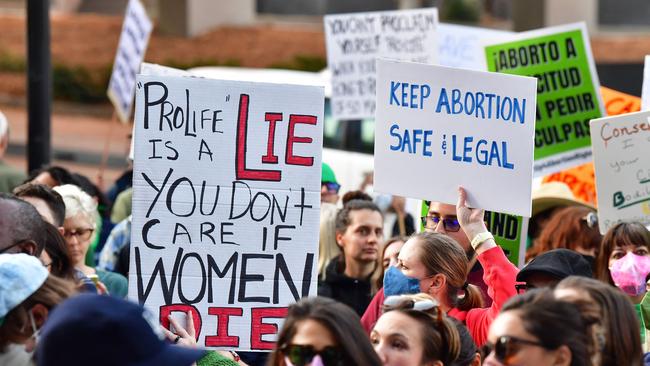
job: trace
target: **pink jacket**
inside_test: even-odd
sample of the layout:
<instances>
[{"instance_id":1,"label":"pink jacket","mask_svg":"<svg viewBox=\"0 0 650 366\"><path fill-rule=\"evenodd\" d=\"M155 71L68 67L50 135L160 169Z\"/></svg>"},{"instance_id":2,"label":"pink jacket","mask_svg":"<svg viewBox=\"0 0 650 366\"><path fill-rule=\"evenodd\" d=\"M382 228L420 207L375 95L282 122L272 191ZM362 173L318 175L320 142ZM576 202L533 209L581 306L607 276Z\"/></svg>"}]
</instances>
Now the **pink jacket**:
<instances>
[{"instance_id":1,"label":"pink jacket","mask_svg":"<svg viewBox=\"0 0 650 366\"><path fill-rule=\"evenodd\" d=\"M449 311L448 315L462 321L467 327L476 344L480 347L486 342L490 325L500 311L504 303L510 298L516 295L515 283L518 270L507 258L499 246L486 251L479 255L478 259L484 270L483 278L488 287L488 294L493 301L490 307L470 309L469 311L462 311L455 308ZM381 307L385 296L382 288L375 296L369 305L361 320L362 325L369 334L381 313Z\"/></svg>"}]
</instances>

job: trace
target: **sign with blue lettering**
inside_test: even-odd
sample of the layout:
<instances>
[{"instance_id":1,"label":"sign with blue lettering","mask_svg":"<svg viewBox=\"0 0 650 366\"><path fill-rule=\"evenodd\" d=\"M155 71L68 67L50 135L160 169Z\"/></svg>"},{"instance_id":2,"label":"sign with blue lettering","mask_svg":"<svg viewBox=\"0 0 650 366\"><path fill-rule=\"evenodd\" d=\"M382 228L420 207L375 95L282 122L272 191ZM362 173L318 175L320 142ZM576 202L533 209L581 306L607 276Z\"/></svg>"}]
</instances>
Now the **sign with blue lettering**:
<instances>
[{"instance_id":1,"label":"sign with blue lettering","mask_svg":"<svg viewBox=\"0 0 650 366\"><path fill-rule=\"evenodd\" d=\"M440 23L437 30L438 40L438 64L444 66L484 71L488 71L484 54L484 43L490 43L503 42L512 38L517 34L513 32L444 23Z\"/></svg>"},{"instance_id":2,"label":"sign with blue lettering","mask_svg":"<svg viewBox=\"0 0 650 366\"><path fill-rule=\"evenodd\" d=\"M144 58L150 34L152 30L153 26L147 15L146 11L139 0L130 0L128 4L120 38L107 93L109 98L114 105L116 114L123 123L128 123L131 117L132 106L135 90L135 85L136 75L140 69L140 65Z\"/></svg>"},{"instance_id":3,"label":"sign with blue lettering","mask_svg":"<svg viewBox=\"0 0 650 366\"><path fill-rule=\"evenodd\" d=\"M375 189L380 192L453 204L457 202L457 186L463 186L468 190L470 206L529 217L531 213L531 194L536 91L536 79L531 78L379 59L378 63L376 128L375 135Z\"/></svg>"}]
</instances>

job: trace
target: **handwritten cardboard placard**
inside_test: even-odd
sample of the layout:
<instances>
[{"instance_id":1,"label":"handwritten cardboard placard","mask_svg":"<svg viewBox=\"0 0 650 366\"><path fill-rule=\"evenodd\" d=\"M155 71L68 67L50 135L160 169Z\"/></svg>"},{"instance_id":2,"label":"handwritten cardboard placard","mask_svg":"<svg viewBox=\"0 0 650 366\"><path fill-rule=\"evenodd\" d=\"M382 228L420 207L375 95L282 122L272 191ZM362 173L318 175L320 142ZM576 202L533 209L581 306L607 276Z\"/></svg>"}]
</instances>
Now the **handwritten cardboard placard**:
<instances>
[{"instance_id":1,"label":"handwritten cardboard placard","mask_svg":"<svg viewBox=\"0 0 650 366\"><path fill-rule=\"evenodd\" d=\"M491 43L504 42L513 38L516 33L508 31L504 31L484 28L473 27L444 23L440 23L437 28L438 40L438 64L444 66L477 70L482 71L487 71L484 53L484 44L489 41Z\"/></svg>"},{"instance_id":2,"label":"handwritten cardboard placard","mask_svg":"<svg viewBox=\"0 0 650 366\"><path fill-rule=\"evenodd\" d=\"M536 80L531 78L379 59L377 63L378 69L377 104L375 142L375 165L374 188L380 192L453 204L457 202L457 186L463 185L469 192L469 205L495 211L511 213L529 217L531 212L531 199L535 90Z\"/></svg>"},{"instance_id":3,"label":"handwritten cardboard placard","mask_svg":"<svg viewBox=\"0 0 650 366\"><path fill-rule=\"evenodd\" d=\"M135 85L136 75L140 69L140 65L144 58L150 34L153 28L153 25L147 15L146 11L139 0L129 0L114 62L107 93L110 100L113 104L118 117L123 123L127 123L131 118L132 105L135 89Z\"/></svg>"},{"instance_id":4,"label":"handwritten cardboard placard","mask_svg":"<svg viewBox=\"0 0 650 366\"><path fill-rule=\"evenodd\" d=\"M599 228L603 234L611 227L621 221L637 221L646 226L650 225L650 112L637 112L613 117L592 120L590 124L595 173L598 204Z\"/></svg>"},{"instance_id":5,"label":"handwritten cardboard placard","mask_svg":"<svg viewBox=\"0 0 650 366\"><path fill-rule=\"evenodd\" d=\"M169 314L192 310L200 346L246 350L270 350L289 303L316 293L324 91L322 87L240 82L169 76L137 75L136 118L132 241L129 286L129 297L144 304L159 316L164 325Z\"/></svg>"},{"instance_id":6,"label":"handwritten cardboard placard","mask_svg":"<svg viewBox=\"0 0 650 366\"><path fill-rule=\"evenodd\" d=\"M520 33L516 36L518 40L485 47L485 53L489 71L511 74L533 76L538 78L535 135L535 155L534 172L535 176L547 175L591 161L589 121L606 115L605 110L599 90L600 86L590 46L588 34L584 22Z\"/></svg>"},{"instance_id":7,"label":"handwritten cardboard placard","mask_svg":"<svg viewBox=\"0 0 650 366\"><path fill-rule=\"evenodd\" d=\"M376 66L375 61L377 57L382 57L430 64L435 63L437 50L436 31L438 24L437 9L433 8L331 15L324 16L328 65L332 76L332 87L331 106L334 119L356 119L373 118L375 111Z\"/></svg>"}]
</instances>

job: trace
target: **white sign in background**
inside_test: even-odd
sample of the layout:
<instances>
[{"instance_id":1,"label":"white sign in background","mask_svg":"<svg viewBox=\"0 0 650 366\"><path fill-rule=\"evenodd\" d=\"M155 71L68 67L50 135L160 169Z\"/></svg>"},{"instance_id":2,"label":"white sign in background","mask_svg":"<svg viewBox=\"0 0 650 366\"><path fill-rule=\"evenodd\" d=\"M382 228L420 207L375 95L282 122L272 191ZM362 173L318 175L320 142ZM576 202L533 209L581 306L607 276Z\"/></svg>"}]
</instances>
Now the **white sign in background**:
<instances>
[{"instance_id":1,"label":"white sign in background","mask_svg":"<svg viewBox=\"0 0 650 366\"><path fill-rule=\"evenodd\" d=\"M598 206L599 226L601 233L605 234L609 228L621 221L634 221L639 222L646 226L650 225L650 112L638 112L617 116L590 120L590 129L594 161Z\"/></svg>"},{"instance_id":2,"label":"white sign in background","mask_svg":"<svg viewBox=\"0 0 650 366\"><path fill-rule=\"evenodd\" d=\"M438 37L438 64L444 66L476 70L481 71L486 71L485 53L483 45L489 43L496 43L505 42L513 38L516 33L512 32L444 23L440 23L437 29Z\"/></svg>"},{"instance_id":3,"label":"white sign in background","mask_svg":"<svg viewBox=\"0 0 650 366\"><path fill-rule=\"evenodd\" d=\"M287 306L302 297L316 294L323 111L323 87L283 85L215 80L183 77L138 75L136 93L136 118L132 239L129 296L158 314L162 323L166 326L167 315L191 310L198 330L200 346L246 350L269 350L286 313Z\"/></svg>"},{"instance_id":4,"label":"white sign in background","mask_svg":"<svg viewBox=\"0 0 650 366\"><path fill-rule=\"evenodd\" d=\"M646 55L644 60L644 69L642 89L641 102L641 111L650 110L650 55Z\"/></svg>"},{"instance_id":5,"label":"white sign in background","mask_svg":"<svg viewBox=\"0 0 650 366\"><path fill-rule=\"evenodd\" d=\"M375 145L375 166L374 187L376 191L409 197L455 204L458 196L457 188L462 185L468 192L468 205L494 211L530 217L536 89L536 78L516 76L378 59L378 76Z\"/></svg>"},{"instance_id":6,"label":"white sign in background","mask_svg":"<svg viewBox=\"0 0 650 366\"><path fill-rule=\"evenodd\" d=\"M140 65L144 58L150 34L153 28L153 25L147 15L146 11L139 0L130 0L128 4L116 55L113 65L113 69L109 83L107 94L114 106L118 117L124 124L130 121L135 85L136 75L140 69Z\"/></svg>"},{"instance_id":7,"label":"white sign in background","mask_svg":"<svg viewBox=\"0 0 650 366\"><path fill-rule=\"evenodd\" d=\"M323 17L326 36L328 67L332 76L332 85L331 108L334 119L356 119L373 118L375 111L375 100L376 74L375 59L381 57L432 64L437 61L437 39L438 14L436 8L329 15Z\"/></svg>"}]
</instances>

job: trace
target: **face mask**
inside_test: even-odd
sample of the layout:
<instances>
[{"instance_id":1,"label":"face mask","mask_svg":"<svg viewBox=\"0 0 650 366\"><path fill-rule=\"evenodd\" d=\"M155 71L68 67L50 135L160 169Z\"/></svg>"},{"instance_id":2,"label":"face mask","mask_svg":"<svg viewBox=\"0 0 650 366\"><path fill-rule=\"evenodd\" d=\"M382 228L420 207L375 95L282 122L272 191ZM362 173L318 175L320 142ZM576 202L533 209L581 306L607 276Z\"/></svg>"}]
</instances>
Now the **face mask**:
<instances>
[{"instance_id":1,"label":"face mask","mask_svg":"<svg viewBox=\"0 0 650 366\"><path fill-rule=\"evenodd\" d=\"M646 256L638 256L631 252L613 263L610 269L612 279L616 286L620 288L622 291L631 296L637 296L646 292L646 277L650 271L650 257Z\"/></svg>"},{"instance_id":2,"label":"face mask","mask_svg":"<svg viewBox=\"0 0 650 366\"><path fill-rule=\"evenodd\" d=\"M383 287L385 296L409 294L415 294L420 293L420 280L405 276L399 268L390 265L384 274Z\"/></svg>"},{"instance_id":3,"label":"face mask","mask_svg":"<svg viewBox=\"0 0 650 366\"><path fill-rule=\"evenodd\" d=\"M37 329L34 317L32 311L29 311L29 316L33 332L32 337L34 340L35 344L39 344L38 343L40 336L40 329Z\"/></svg>"}]
</instances>

